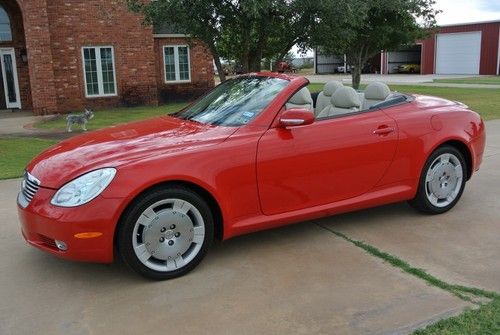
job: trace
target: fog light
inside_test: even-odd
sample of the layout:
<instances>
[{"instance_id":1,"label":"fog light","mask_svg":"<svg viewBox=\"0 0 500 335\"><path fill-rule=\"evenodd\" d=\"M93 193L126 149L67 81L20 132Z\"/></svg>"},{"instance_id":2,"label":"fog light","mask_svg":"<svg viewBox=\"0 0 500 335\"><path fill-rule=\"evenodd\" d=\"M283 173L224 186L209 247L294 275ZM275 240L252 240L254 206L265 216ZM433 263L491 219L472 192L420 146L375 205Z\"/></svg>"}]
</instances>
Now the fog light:
<instances>
[{"instance_id":1,"label":"fog light","mask_svg":"<svg viewBox=\"0 0 500 335\"><path fill-rule=\"evenodd\" d=\"M65 242L57 240L55 240L55 243L58 249L62 251L66 251L67 250L67 246Z\"/></svg>"}]
</instances>

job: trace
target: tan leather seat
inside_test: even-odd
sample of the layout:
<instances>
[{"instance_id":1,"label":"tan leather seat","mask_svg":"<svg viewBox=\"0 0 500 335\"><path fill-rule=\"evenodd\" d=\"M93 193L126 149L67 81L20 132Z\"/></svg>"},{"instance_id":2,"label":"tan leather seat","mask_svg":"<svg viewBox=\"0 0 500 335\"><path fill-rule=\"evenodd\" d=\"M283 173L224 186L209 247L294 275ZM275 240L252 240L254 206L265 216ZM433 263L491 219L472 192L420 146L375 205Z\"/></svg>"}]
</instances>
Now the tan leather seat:
<instances>
[{"instance_id":1,"label":"tan leather seat","mask_svg":"<svg viewBox=\"0 0 500 335\"><path fill-rule=\"evenodd\" d=\"M379 82L374 82L369 84L366 88L364 92L363 110L367 110L374 105L384 101L390 96L391 92L389 87L385 83Z\"/></svg>"},{"instance_id":2,"label":"tan leather seat","mask_svg":"<svg viewBox=\"0 0 500 335\"><path fill-rule=\"evenodd\" d=\"M353 88L349 87L340 87L332 96L331 101L331 105L327 106L318 116L318 118L322 118L334 116L347 114L359 111L362 103L357 92Z\"/></svg>"},{"instance_id":3,"label":"tan leather seat","mask_svg":"<svg viewBox=\"0 0 500 335\"><path fill-rule=\"evenodd\" d=\"M314 112L313 102L310 91L307 87L304 87L293 95L286 104L285 106L288 111L288 109L299 108L303 108L308 109Z\"/></svg>"},{"instance_id":4,"label":"tan leather seat","mask_svg":"<svg viewBox=\"0 0 500 335\"><path fill-rule=\"evenodd\" d=\"M315 114L317 115L330 104L332 95L333 95L338 88L343 87L343 84L339 81L330 81L324 85L323 91L319 93L319 94L316 101Z\"/></svg>"}]
</instances>

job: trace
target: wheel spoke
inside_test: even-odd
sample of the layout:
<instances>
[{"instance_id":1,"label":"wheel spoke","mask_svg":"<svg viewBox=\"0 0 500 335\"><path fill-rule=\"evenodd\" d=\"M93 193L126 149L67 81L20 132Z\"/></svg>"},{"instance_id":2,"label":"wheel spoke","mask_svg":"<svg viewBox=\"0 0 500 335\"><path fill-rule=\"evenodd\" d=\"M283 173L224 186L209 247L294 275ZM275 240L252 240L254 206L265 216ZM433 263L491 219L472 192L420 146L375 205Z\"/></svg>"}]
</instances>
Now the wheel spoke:
<instances>
[{"instance_id":1,"label":"wheel spoke","mask_svg":"<svg viewBox=\"0 0 500 335\"><path fill-rule=\"evenodd\" d=\"M183 264L185 263L183 258L181 257L183 256L179 256L174 259L176 269L177 268L179 268L185 265Z\"/></svg>"},{"instance_id":2,"label":"wheel spoke","mask_svg":"<svg viewBox=\"0 0 500 335\"><path fill-rule=\"evenodd\" d=\"M151 208L148 208L143 212L141 216L143 216L150 220L154 219L157 215L155 211L150 207Z\"/></svg>"},{"instance_id":3,"label":"wheel spoke","mask_svg":"<svg viewBox=\"0 0 500 335\"><path fill-rule=\"evenodd\" d=\"M431 182L434 178L434 173L432 169L429 169L427 173L426 180L426 182Z\"/></svg>"},{"instance_id":4,"label":"wheel spoke","mask_svg":"<svg viewBox=\"0 0 500 335\"><path fill-rule=\"evenodd\" d=\"M196 244L202 244L204 240L204 235L195 235L193 236L193 240L192 242Z\"/></svg>"},{"instance_id":5,"label":"wheel spoke","mask_svg":"<svg viewBox=\"0 0 500 335\"><path fill-rule=\"evenodd\" d=\"M178 199L177 198L174 202L173 206L173 210L181 213L185 214L190 210L191 206L188 202Z\"/></svg>"},{"instance_id":6,"label":"wheel spoke","mask_svg":"<svg viewBox=\"0 0 500 335\"><path fill-rule=\"evenodd\" d=\"M450 155L446 154L445 154L441 156L440 159L440 160L442 164L446 164L448 163L450 159Z\"/></svg>"},{"instance_id":7,"label":"wheel spoke","mask_svg":"<svg viewBox=\"0 0 500 335\"><path fill-rule=\"evenodd\" d=\"M140 246L135 247L135 252L140 261L144 263L148 260L151 256L146 248L147 247L143 244L139 245Z\"/></svg>"},{"instance_id":8,"label":"wheel spoke","mask_svg":"<svg viewBox=\"0 0 500 335\"><path fill-rule=\"evenodd\" d=\"M455 166L455 169L456 177L459 179L463 177L463 173L462 168L460 165L456 165L458 166Z\"/></svg>"},{"instance_id":9,"label":"wheel spoke","mask_svg":"<svg viewBox=\"0 0 500 335\"><path fill-rule=\"evenodd\" d=\"M173 259L167 259L166 263L167 271L171 271L176 269L176 265Z\"/></svg>"},{"instance_id":10,"label":"wheel spoke","mask_svg":"<svg viewBox=\"0 0 500 335\"><path fill-rule=\"evenodd\" d=\"M431 201L431 202L437 204L439 200L437 196L435 194L431 193L430 195L429 193L429 197Z\"/></svg>"}]
</instances>

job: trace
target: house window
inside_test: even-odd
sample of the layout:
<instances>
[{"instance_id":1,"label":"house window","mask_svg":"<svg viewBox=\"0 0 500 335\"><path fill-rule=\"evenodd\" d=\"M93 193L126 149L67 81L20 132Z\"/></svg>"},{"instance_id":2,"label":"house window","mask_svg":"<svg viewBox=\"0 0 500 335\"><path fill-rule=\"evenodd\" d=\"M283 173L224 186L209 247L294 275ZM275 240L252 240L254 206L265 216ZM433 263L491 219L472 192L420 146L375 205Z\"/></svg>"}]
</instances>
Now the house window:
<instances>
[{"instance_id":1,"label":"house window","mask_svg":"<svg viewBox=\"0 0 500 335\"><path fill-rule=\"evenodd\" d=\"M105 47L86 47L82 48L86 96L89 97L95 97L116 96L116 82L113 47L107 46Z\"/></svg>"},{"instance_id":2,"label":"house window","mask_svg":"<svg viewBox=\"0 0 500 335\"><path fill-rule=\"evenodd\" d=\"M12 35L10 21L7 13L1 5L0 8L0 41L12 41Z\"/></svg>"},{"instance_id":3,"label":"house window","mask_svg":"<svg viewBox=\"0 0 500 335\"><path fill-rule=\"evenodd\" d=\"M165 83L184 82L190 82L190 66L189 47L185 45L179 45L177 46L164 46L164 54L165 76Z\"/></svg>"}]
</instances>

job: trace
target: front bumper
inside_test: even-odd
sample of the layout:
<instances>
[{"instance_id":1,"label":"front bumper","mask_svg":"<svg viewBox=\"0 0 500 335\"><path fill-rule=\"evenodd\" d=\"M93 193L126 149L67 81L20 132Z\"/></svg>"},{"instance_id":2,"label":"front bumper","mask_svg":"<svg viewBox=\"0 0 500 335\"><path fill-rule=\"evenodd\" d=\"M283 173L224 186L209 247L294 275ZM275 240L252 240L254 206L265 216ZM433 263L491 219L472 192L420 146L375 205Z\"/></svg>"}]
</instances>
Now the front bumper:
<instances>
[{"instance_id":1,"label":"front bumper","mask_svg":"<svg viewBox=\"0 0 500 335\"><path fill-rule=\"evenodd\" d=\"M56 191L41 187L37 192L32 201L24 208L25 203L21 192L18 196L18 212L23 236L28 243L33 246L58 257L77 261L107 263L111 263L113 259L113 239L115 227L120 215L120 209L123 199L107 199L100 196L88 203L79 207L69 208L56 207L49 203ZM63 251L57 248L55 240L62 241L67 245L67 250ZM98 237L86 238L79 238L74 235L91 232Z\"/></svg>"}]
</instances>

